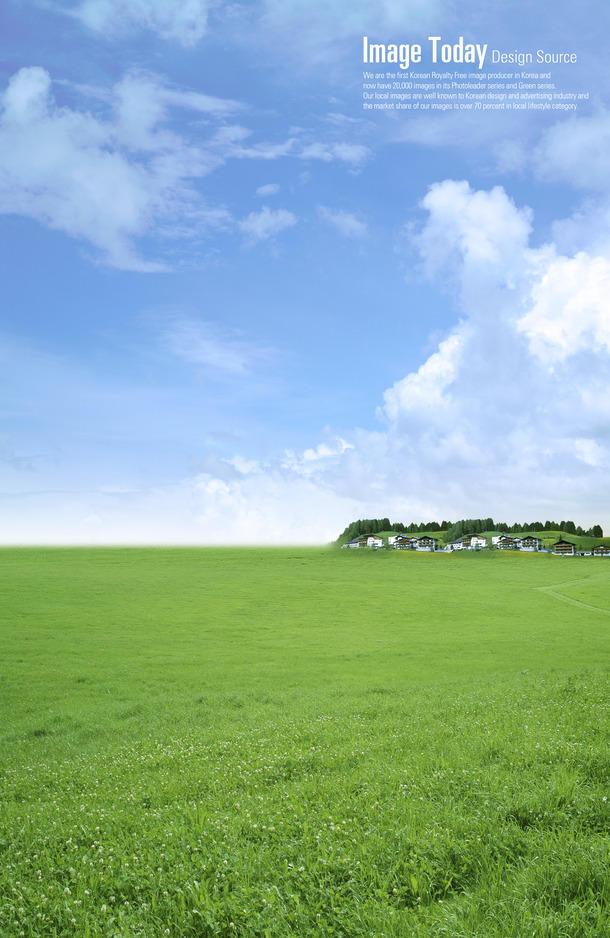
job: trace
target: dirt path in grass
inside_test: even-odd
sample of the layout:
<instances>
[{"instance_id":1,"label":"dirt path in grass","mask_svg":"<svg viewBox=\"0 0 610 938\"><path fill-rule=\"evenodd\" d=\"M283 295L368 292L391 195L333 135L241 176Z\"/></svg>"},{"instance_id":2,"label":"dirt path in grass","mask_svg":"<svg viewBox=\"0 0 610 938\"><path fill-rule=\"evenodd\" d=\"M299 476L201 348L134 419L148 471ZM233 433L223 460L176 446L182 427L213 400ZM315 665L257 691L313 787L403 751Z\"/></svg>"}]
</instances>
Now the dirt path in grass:
<instances>
[{"instance_id":1,"label":"dirt path in grass","mask_svg":"<svg viewBox=\"0 0 610 938\"><path fill-rule=\"evenodd\" d=\"M537 587L538 590L546 593L556 599L573 605L610 615L610 609L598 606L575 599L557 591L562 589L596 583L608 583L608 577L587 577L587 578L555 585L553 586Z\"/></svg>"}]
</instances>

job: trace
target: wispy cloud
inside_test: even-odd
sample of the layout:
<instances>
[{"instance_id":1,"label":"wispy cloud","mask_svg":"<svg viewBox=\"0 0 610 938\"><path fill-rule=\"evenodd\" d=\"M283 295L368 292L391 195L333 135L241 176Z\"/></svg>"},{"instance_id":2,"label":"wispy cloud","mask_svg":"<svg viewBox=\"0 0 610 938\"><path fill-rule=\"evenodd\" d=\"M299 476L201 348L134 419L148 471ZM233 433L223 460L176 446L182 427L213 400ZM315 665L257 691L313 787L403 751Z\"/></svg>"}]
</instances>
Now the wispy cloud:
<instances>
[{"instance_id":1,"label":"wispy cloud","mask_svg":"<svg viewBox=\"0 0 610 938\"><path fill-rule=\"evenodd\" d=\"M54 3L55 9L78 19L89 29L106 37L114 39L139 28L153 31L163 39L175 41L188 48L196 44L206 32L210 5L207 0L173 0L169 3L165 0L83 0L77 6L68 7L63 3Z\"/></svg>"},{"instance_id":2,"label":"wispy cloud","mask_svg":"<svg viewBox=\"0 0 610 938\"><path fill-rule=\"evenodd\" d=\"M362 165L371 155L370 149L362 144L345 142L326 143L322 142L314 142L303 147L298 154L299 158L305 160L320 160L324 162L331 162L336 160L357 166Z\"/></svg>"},{"instance_id":3,"label":"wispy cloud","mask_svg":"<svg viewBox=\"0 0 610 938\"><path fill-rule=\"evenodd\" d=\"M155 74L130 71L109 90L81 86L71 89L95 105L94 111L56 105L50 73L39 66L23 68L12 77L1 99L0 134L0 212L23 214L96 247L103 262L125 270L150 271L167 269L167 237L187 249L201 236L227 227L242 233L249 245L272 238L298 221L289 210L264 207L237 222L225 205L209 205L199 190L199 181L231 159L276 160L291 157L305 160L338 161L357 167L370 155L366 146L338 141L303 144L295 136L278 143L245 143L251 132L237 123L226 123L241 107L237 101L171 88ZM181 133L170 128L169 119L178 108L216 123L202 143L199 127L197 139L183 120ZM347 236L358 237L363 231L361 222L346 213L330 213L325 217ZM153 238L159 254L153 259L142 256L137 247L144 236ZM256 190L259 197L277 194L278 184L268 184Z\"/></svg>"},{"instance_id":4,"label":"wispy cloud","mask_svg":"<svg viewBox=\"0 0 610 938\"><path fill-rule=\"evenodd\" d=\"M160 333L161 344L173 354L187 362L204 366L212 371L230 376L251 374L276 355L276 350L250 341L243 334L229 330L217 323L182 318L171 321Z\"/></svg>"},{"instance_id":5,"label":"wispy cloud","mask_svg":"<svg viewBox=\"0 0 610 938\"><path fill-rule=\"evenodd\" d=\"M357 37L361 41L362 34L387 35L399 29L415 32L444 17L448 24L452 18L452 6L445 0L333 0L332 4L324 0L264 0L262 21L265 37L281 37L290 44L291 53L298 57L299 61L310 68L318 68L322 62L332 67L337 65L337 48Z\"/></svg>"},{"instance_id":6,"label":"wispy cloud","mask_svg":"<svg viewBox=\"0 0 610 938\"><path fill-rule=\"evenodd\" d=\"M280 190L279 184L273 183L271 184L267 184L260 186L256 189L256 195L259 197L263 197L272 196L278 194Z\"/></svg>"},{"instance_id":7,"label":"wispy cloud","mask_svg":"<svg viewBox=\"0 0 610 938\"><path fill-rule=\"evenodd\" d=\"M610 146L610 112L601 108L595 115L575 117L553 124L544 134L533 154L534 165L539 175L544 179L567 182L580 188L609 193L610 189L610 180L607 157Z\"/></svg>"},{"instance_id":8,"label":"wispy cloud","mask_svg":"<svg viewBox=\"0 0 610 938\"><path fill-rule=\"evenodd\" d=\"M359 239L365 237L367 233L367 224L358 218L352 213L342 210L334 210L322 205L318 206L318 213L322 220L333 227L346 237Z\"/></svg>"},{"instance_id":9,"label":"wispy cloud","mask_svg":"<svg viewBox=\"0 0 610 938\"><path fill-rule=\"evenodd\" d=\"M246 243L251 245L271 238L288 228L294 226L297 222L297 217L290 211L283 209L272 210L268 206L264 206L260 211L251 213L238 224L240 229L246 237Z\"/></svg>"},{"instance_id":10,"label":"wispy cloud","mask_svg":"<svg viewBox=\"0 0 610 938\"><path fill-rule=\"evenodd\" d=\"M224 208L209 208L189 181L204 176L222 162L222 157L188 143L184 138L161 127L168 104L216 113L235 109L235 103L199 95L176 93L150 76L130 75L116 85L110 99L115 108L106 120L87 112L55 105L50 75L41 67L29 67L15 73L2 97L2 114L0 118L0 211L26 215L97 247L106 263L123 269L146 271L164 269L164 261L149 261L139 256L133 242L142 235L164 231L179 235L187 225L190 233L225 224L230 217Z\"/></svg>"}]
</instances>

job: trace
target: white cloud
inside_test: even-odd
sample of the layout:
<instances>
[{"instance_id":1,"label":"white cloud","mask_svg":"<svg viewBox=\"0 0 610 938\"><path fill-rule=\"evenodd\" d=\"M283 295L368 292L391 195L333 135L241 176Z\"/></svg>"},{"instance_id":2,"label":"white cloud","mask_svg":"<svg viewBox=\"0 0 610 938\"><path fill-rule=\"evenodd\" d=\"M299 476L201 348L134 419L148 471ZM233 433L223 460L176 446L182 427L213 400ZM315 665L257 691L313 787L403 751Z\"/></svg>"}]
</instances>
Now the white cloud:
<instances>
[{"instance_id":1,"label":"white cloud","mask_svg":"<svg viewBox=\"0 0 610 938\"><path fill-rule=\"evenodd\" d=\"M260 197L264 197L271 196L278 194L280 190L279 184L267 184L261 186L256 189L256 195Z\"/></svg>"},{"instance_id":2,"label":"white cloud","mask_svg":"<svg viewBox=\"0 0 610 938\"><path fill-rule=\"evenodd\" d=\"M594 467L607 467L609 462L609 455L608 450L599 444L596 440L588 439L575 439L574 446L577 457L585 463Z\"/></svg>"},{"instance_id":3,"label":"white cloud","mask_svg":"<svg viewBox=\"0 0 610 938\"><path fill-rule=\"evenodd\" d=\"M128 496L115 496L97 491L82 492L73 495L57 492L52 499L34 494L16 501L3 500L3 517L2 544L261 544L318 544L330 541L349 523L358 507L353 500L322 491L307 478L291 479L281 470L236 475L236 479L222 480L206 473L173 486L144 488Z\"/></svg>"},{"instance_id":4,"label":"white cloud","mask_svg":"<svg viewBox=\"0 0 610 938\"><path fill-rule=\"evenodd\" d=\"M250 243L268 239L296 223L296 216L288 210L265 207L237 223L225 206L208 206L198 188L199 181L231 159L275 160L291 156L301 159L337 160L357 167L369 154L367 147L343 142L303 144L294 136L278 143L245 143L252 132L237 123L223 123L241 108L237 101L171 88L155 74L130 71L111 89L65 85L69 93L85 96L92 110L56 105L50 74L36 66L19 69L0 98L0 212L25 215L96 247L102 262L126 270L150 271L166 269L168 237L172 240L172 260L178 250L198 250L197 241L215 229L238 228ZM361 236L364 224L350 214L338 212L325 217L347 236ZM155 239L159 258L150 260L139 255L138 242L144 236ZM187 111L180 134L169 127L176 110ZM276 183L258 188L258 196L274 195L280 190ZM198 114L205 117L206 136L203 142Z\"/></svg>"},{"instance_id":5,"label":"white cloud","mask_svg":"<svg viewBox=\"0 0 610 938\"><path fill-rule=\"evenodd\" d=\"M560 257L552 246L529 248L530 213L515 206L502 189L476 193L466 184L447 181L431 188L423 203L429 217L417 240L428 272L442 282L449 274L460 299L462 320L416 373L408 375L385 393L382 415L388 425L383 470L388 494L401 485L412 493L433 495L439 514L509 514L521 517L544 514L545 505L572 505L571 511L590 517L603 512L601 467L610 430L610 403L604 389L610 363L609 263L607 257Z\"/></svg>"},{"instance_id":6,"label":"white cloud","mask_svg":"<svg viewBox=\"0 0 610 938\"><path fill-rule=\"evenodd\" d=\"M173 322L161 332L161 342L171 353L188 362L199 365L203 365L217 372L243 376L275 354L273 349L257 345L245 339L242 335L230 332L216 323L182 319Z\"/></svg>"},{"instance_id":7,"label":"white cloud","mask_svg":"<svg viewBox=\"0 0 610 938\"><path fill-rule=\"evenodd\" d=\"M180 151L186 149L178 136L161 128L169 108L186 110L221 118L232 114L242 108L239 103L230 99L224 99L195 92L177 90L169 87L156 75L143 72L130 72L113 87L112 98L116 120L113 130L114 136L133 150L159 150L163 148ZM201 160L201 152L191 148L190 153L194 158L196 171Z\"/></svg>"},{"instance_id":8,"label":"white cloud","mask_svg":"<svg viewBox=\"0 0 610 938\"><path fill-rule=\"evenodd\" d=\"M609 256L583 252L562 256L555 246L530 247L531 212L516 206L500 187L487 192L472 190L467 183L447 180L431 188L423 203L427 218L415 240L429 275L455 291L461 319L419 368L384 392L380 430L329 431L301 451L266 459L237 454L228 460L212 454L198 476L173 485L117 494L108 491L47 499L42 509L37 497L6 505L3 539L99 542L302 543L331 540L354 518L387 516L402 521L485 516L519 520L571 518L577 523L610 525L605 496L610 452L610 398L607 392L610 357L608 302ZM239 377L255 360L240 339L201 325L176 330L168 340L170 351L186 360ZM253 230L265 231L265 220L255 216ZM96 515L102 524L84 525L82 518Z\"/></svg>"},{"instance_id":9,"label":"white cloud","mask_svg":"<svg viewBox=\"0 0 610 938\"><path fill-rule=\"evenodd\" d=\"M423 203L429 217L416 239L429 274L445 283L449 272L460 303L462 319L420 367L387 390L379 414L385 429L375 433L356 430L298 453L287 453L279 463L259 463L246 477L227 480L221 494L206 481L204 488L217 513L256 503L263 517L265 503L275 519L278 499L308 522L315 491L326 511L334 504L336 517L349 506L352 518L386 515L407 521L494 515L524 520L569 517L582 524L610 523L604 500L610 436L610 400L606 391L609 368L607 284L608 258L583 256L561 257L552 246L529 247L531 212L517 207L499 187L488 192L474 191L466 183L447 181L431 188ZM302 479L310 485L304 498ZM336 522L336 535L346 525Z\"/></svg>"},{"instance_id":10,"label":"white cloud","mask_svg":"<svg viewBox=\"0 0 610 938\"><path fill-rule=\"evenodd\" d=\"M531 212L527 209L517 209L500 186L488 191L473 191L466 181L447 180L432 186L422 202L422 207L429 212L429 219L416 242L429 277L441 271L457 276L463 303L468 306L470 314L481 290L501 288L509 290L515 287L518 277L524 266L524 253L531 228ZM479 296L485 305L485 298Z\"/></svg>"},{"instance_id":11,"label":"white cloud","mask_svg":"<svg viewBox=\"0 0 610 938\"><path fill-rule=\"evenodd\" d=\"M529 338L531 351L545 363L552 364L566 359L588 349L594 352L610 352L610 259L603 257L591 257L584 253L578 253L574 258L557 257L550 260L543 274L532 290L533 304L526 314L518 320L517 327Z\"/></svg>"},{"instance_id":12,"label":"white cloud","mask_svg":"<svg viewBox=\"0 0 610 938\"><path fill-rule=\"evenodd\" d=\"M431 411L437 418L440 413L451 408L451 398L446 396L444 392L449 388L457 376L465 343L465 334L455 334L440 343L439 351L431 355L416 373L409 374L384 392L384 407L379 412L380 418L384 417L391 421L396 421L400 413L411 412L424 416Z\"/></svg>"},{"instance_id":13,"label":"white cloud","mask_svg":"<svg viewBox=\"0 0 610 938\"><path fill-rule=\"evenodd\" d=\"M371 155L371 151L365 145L340 142L332 143L315 142L304 146L298 155L302 160L320 160L324 162L330 162L337 160L359 166Z\"/></svg>"},{"instance_id":14,"label":"white cloud","mask_svg":"<svg viewBox=\"0 0 610 938\"><path fill-rule=\"evenodd\" d=\"M337 438L334 448L325 443L320 443L316 449L306 449L303 454L303 460L306 462L316 461L343 454L347 449L353 449L353 444L349 443L341 438Z\"/></svg>"},{"instance_id":15,"label":"white cloud","mask_svg":"<svg viewBox=\"0 0 610 938\"><path fill-rule=\"evenodd\" d=\"M139 258L133 242L144 234L163 233L182 236L226 224L231 218L223 208L208 208L189 182L204 176L223 161L223 154L192 145L163 126L167 106L178 106L220 115L235 109L236 103L168 89L153 76L129 75L116 85L108 97L113 108L110 120L86 112L55 105L49 73L39 67L22 68L11 79L2 99L3 110L0 120L0 208L1 212L23 214L97 247L106 263L123 269L152 270L163 268L164 264Z\"/></svg>"},{"instance_id":16,"label":"white cloud","mask_svg":"<svg viewBox=\"0 0 610 938\"><path fill-rule=\"evenodd\" d=\"M264 0L264 16L262 21L265 35L279 44L278 36L285 37L285 42L289 42L292 55L299 56L300 60L309 67L319 67L321 63L329 63L332 67L337 65L337 48L358 39L361 44L363 35L368 34L377 37L391 35L398 30L408 30L413 34L444 17L446 23L450 21L450 8L446 0L333 0L332 4L324 0Z\"/></svg>"},{"instance_id":17,"label":"white cloud","mask_svg":"<svg viewBox=\"0 0 610 938\"><path fill-rule=\"evenodd\" d=\"M253 244L260 241L268 240L287 228L294 226L297 222L297 217L291 212L284 209L271 210L268 206L264 206L260 211L251 213L239 223L239 227L246 237L247 243Z\"/></svg>"},{"instance_id":18,"label":"white cloud","mask_svg":"<svg viewBox=\"0 0 610 938\"><path fill-rule=\"evenodd\" d=\"M164 39L175 41L187 47L195 45L206 33L209 5L207 0L122 0L84 0L79 5L69 10L62 6L59 9L77 18L88 28L111 38L115 38L136 28L143 28L154 31Z\"/></svg>"},{"instance_id":19,"label":"white cloud","mask_svg":"<svg viewBox=\"0 0 610 938\"><path fill-rule=\"evenodd\" d=\"M534 152L534 164L540 176L546 179L565 182L583 188L608 192L610 188L610 178L608 172L608 153L610 146L610 112L601 110L594 115L579 117L572 117L562 122L554 124L544 135L540 143Z\"/></svg>"},{"instance_id":20,"label":"white cloud","mask_svg":"<svg viewBox=\"0 0 610 938\"><path fill-rule=\"evenodd\" d=\"M362 238L366 236L367 232L367 224L359 219L352 213L342 210L334 210L322 205L318 207L318 212L321 218L345 236L352 238Z\"/></svg>"},{"instance_id":21,"label":"white cloud","mask_svg":"<svg viewBox=\"0 0 610 938\"><path fill-rule=\"evenodd\" d=\"M278 143L262 142L246 146L243 142L252 133L246 128L236 125L229 128L222 128L216 139L225 149L226 155L238 159L248 159L275 160L292 154L297 140L293 137Z\"/></svg>"}]
</instances>

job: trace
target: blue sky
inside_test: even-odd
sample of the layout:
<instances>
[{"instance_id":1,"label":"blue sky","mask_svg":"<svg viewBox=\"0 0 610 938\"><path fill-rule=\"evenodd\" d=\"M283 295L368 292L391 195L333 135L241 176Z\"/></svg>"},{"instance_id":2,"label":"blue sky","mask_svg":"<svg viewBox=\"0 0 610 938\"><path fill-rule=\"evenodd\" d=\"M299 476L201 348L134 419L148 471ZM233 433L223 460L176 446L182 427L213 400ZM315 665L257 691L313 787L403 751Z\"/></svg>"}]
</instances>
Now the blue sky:
<instances>
[{"instance_id":1,"label":"blue sky","mask_svg":"<svg viewBox=\"0 0 610 938\"><path fill-rule=\"evenodd\" d=\"M7 0L0 12L0 235L2 242L0 489L2 543L325 543L357 517L386 517L407 522L492 516L509 522L554 519L610 528L606 491L609 464L610 234L608 7L600 2L422 2L418 0L264 0L246 3L200 0ZM432 34L498 49L576 53L578 63L550 66L557 88L585 95L576 112L416 113L363 111L362 38L381 43L426 43Z\"/></svg>"}]
</instances>

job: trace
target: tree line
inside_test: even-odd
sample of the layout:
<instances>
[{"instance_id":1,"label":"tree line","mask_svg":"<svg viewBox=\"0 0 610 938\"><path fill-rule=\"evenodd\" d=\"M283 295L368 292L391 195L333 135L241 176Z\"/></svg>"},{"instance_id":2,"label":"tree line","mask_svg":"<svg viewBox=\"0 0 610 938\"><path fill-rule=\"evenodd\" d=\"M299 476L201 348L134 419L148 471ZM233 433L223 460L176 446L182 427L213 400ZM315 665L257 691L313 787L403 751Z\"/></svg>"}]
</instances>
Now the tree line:
<instances>
[{"instance_id":1,"label":"tree line","mask_svg":"<svg viewBox=\"0 0 610 938\"><path fill-rule=\"evenodd\" d=\"M559 531L569 535L582 536L603 537L603 529L598 523L586 530L572 521L537 521L530 523L514 523L510 526L504 522L496 523L492 518L478 519L463 519L454 523L444 520L440 523L436 521L417 523L390 522L387 517L380 519L360 519L349 524L339 537L349 540L364 534L374 534L385 531L393 531L409 534L419 534L443 531L445 541L453 541L465 535L481 533L487 531L500 531L512 534L520 534L530 532Z\"/></svg>"},{"instance_id":2,"label":"tree line","mask_svg":"<svg viewBox=\"0 0 610 938\"><path fill-rule=\"evenodd\" d=\"M450 542L465 535L481 533L485 531L499 531L511 534L523 534L529 532L558 531L569 535L582 536L603 537L602 527L598 524L594 525L587 530L569 520L555 521L548 520L521 524L517 522L510 525L505 522L496 522L491 518L484 519L465 519L457 522L449 527L445 534L445 539Z\"/></svg>"},{"instance_id":3,"label":"tree line","mask_svg":"<svg viewBox=\"0 0 610 938\"><path fill-rule=\"evenodd\" d=\"M392 531L413 534L444 530L450 526L451 522L443 521L440 525L437 521L422 523L416 523L390 522L388 518L380 519L360 519L349 524L339 537L350 540L358 536L366 534L375 534L384 531Z\"/></svg>"},{"instance_id":4,"label":"tree line","mask_svg":"<svg viewBox=\"0 0 610 938\"><path fill-rule=\"evenodd\" d=\"M405 524L401 522L390 522L388 518L380 519L360 519L350 523L339 537L350 540L358 536L366 534L375 534L384 531L392 531L411 534L423 533L444 530L451 525L449 521L443 521L441 525L437 521L416 524L416 523Z\"/></svg>"}]
</instances>

